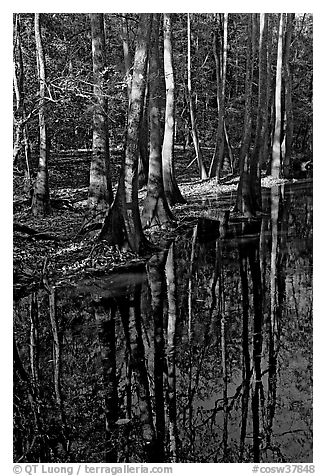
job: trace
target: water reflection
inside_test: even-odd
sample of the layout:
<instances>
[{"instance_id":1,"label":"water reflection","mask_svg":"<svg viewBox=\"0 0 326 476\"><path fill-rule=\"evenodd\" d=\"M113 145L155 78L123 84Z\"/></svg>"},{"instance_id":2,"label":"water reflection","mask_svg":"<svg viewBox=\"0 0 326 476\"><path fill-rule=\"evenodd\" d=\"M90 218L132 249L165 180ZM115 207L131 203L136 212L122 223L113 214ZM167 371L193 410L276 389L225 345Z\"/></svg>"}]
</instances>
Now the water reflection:
<instances>
[{"instance_id":1,"label":"water reflection","mask_svg":"<svg viewBox=\"0 0 326 476\"><path fill-rule=\"evenodd\" d=\"M75 461L106 462L305 462L312 461L312 207L312 194L309 188L282 187L274 189L263 197L267 214L260 220L249 222L234 221L222 226L212 220L202 220L142 266L95 280L90 278L69 289L49 288L22 299L15 305L14 386L14 460L25 462Z\"/></svg>"}]
</instances>

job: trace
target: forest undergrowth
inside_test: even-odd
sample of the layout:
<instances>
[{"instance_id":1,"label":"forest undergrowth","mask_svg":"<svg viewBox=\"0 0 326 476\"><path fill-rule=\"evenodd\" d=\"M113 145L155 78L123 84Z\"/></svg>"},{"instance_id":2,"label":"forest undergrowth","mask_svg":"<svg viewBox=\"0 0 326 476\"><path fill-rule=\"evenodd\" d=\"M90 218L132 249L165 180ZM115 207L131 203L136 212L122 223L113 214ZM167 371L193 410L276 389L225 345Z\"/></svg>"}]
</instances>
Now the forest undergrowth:
<instances>
[{"instance_id":1,"label":"forest undergrowth","mask_svg":"<svg viewBox=\"0 0 326 476\"><path fill-rule=\"evenodd\" d=\"M104 241L97 241L98 231L84 235L79 234L86 213L88 189L86 185L88 177L88 164L86 160L83 167L78 167L78 173L74 175L74 181L67 182L67 165L62 171L57 167L50 172L51 196L51 215L42 218L31 215L29 200L23 190L23 177L19 175L14 177L14 197L13 201L14 217L13 252L14 284L14 297L18 298L38 286L46 279L53 284L76 281L86 275L103 274L122 266L126 267L147 259L149 257L140 257L131 252L107 245ZM145 230L145 232L151 242L160 247L180 234L200 217L218 219L218 213L225 208L225 197L232 193L236 193L239 177L230 175L223 178L219 184L215 178L207 180L199 180L194 171L179 170L179 186L187 204L173 206L173 211L177 224L173 228ZM267 187L286 182L286 180L276 180L266 175L262 180L262 187ZM146 188L139 190L139 200L140 212L146 193Z\"/></svg>"}]
</instances>

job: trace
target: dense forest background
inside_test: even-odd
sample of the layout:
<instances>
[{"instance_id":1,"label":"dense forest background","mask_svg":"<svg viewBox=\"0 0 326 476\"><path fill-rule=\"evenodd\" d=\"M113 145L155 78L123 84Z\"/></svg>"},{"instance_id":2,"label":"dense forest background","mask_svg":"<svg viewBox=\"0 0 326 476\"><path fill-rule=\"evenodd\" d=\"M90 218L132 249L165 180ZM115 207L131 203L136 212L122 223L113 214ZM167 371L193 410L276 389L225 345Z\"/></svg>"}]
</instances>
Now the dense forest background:
<instances>
[{"instance_id":1,"label":"dense forest background","mask_svg":"<svg viewBox=\"0 0 326 476\"><path fill-rule=\"evenodd\" d=\"M90 20L87 14L55 13L42 15L43 46L47 70L46 89L46 104L49 127L49 140L51 152L59 152L64 150L92 148L92 114L94 103ZM218 114L216 96L216 67L214 56L213 35L217 35L223 41L223 14L199 14L191 14L191 64L193 99L195 104L200 144L204 147L215 147ZM312 14L297 14L294 19L289 62L292 78L292 89L294 136L293 145L294 154L310 158L312 151ZM123 25L127 27L129 55L133 59L138 22L136 14L104 14L105 27L107 66L107 91L110 143L112 149L122 147L126 123L127 99L127 80L123 47L126 40L123 36ZM245 86L249 14L238 14L230 13L228 17L227 62L225 84L225 113L230 144L236 158L241 144L246 95ZM29 133L29 141L32 154L38 154L38 107L39 95L34 26L34 14L18 14L13 21L19 21L19 31L24 72L24 100ZM176 144L184 146L190 145L190 120L188 106L187 71L187 14L174 14L174 51L176 111ZM271 91L274 93L277 52L278 14L271 14L269 20L269 30L273 44L270 53L270 63L272 72ZM258 59L254 58L253 75L253 123L256 115L258 92ZM15 57L17 53L17 31L15 31ZM259 26L257 24L256 39L258 45ZM163 44L160 51L162 61Z\"/></svg>"}]
</instances>

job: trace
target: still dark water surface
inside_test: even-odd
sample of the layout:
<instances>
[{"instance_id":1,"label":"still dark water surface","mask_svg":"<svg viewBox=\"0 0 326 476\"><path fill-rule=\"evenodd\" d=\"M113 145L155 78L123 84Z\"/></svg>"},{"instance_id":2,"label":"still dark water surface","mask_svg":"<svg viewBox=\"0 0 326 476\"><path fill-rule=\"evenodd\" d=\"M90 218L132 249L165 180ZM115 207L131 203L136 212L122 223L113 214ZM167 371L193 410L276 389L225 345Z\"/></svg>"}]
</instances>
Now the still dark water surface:
<instances>
[{"instance_id":1,"label":"still dark water surface","mask_svg":"<svg viewBox=\"0 0 326 476\"><path fill-rule=\"evenodd\" d=\"M132 271L83 280L77 286L58 288L51 293L40 292L20 300L15 307L15 331L16 347L14 397L14 459L26 462L254 462L312 462L312 185L298 183L264 191L264 206L266 213L262 220L249 223L231 222L227 229L220 229L214 221L202 220L190 227L165 250L153 256L146 266L139 265Z\"/></svg>"}]
</instances>

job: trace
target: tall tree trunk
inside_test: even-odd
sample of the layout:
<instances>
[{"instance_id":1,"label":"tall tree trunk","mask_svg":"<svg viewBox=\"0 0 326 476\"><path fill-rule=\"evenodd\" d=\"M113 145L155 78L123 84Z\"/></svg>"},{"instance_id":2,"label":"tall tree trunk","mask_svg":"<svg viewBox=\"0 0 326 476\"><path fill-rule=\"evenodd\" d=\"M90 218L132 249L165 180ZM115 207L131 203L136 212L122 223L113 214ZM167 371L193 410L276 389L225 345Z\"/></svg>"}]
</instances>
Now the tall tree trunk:
<instances>
[{"instance_id":1,"label":"tall tree trunk","mask_svg":"<svg viewBox=\"0 0 326 476\"><path fill-rule=\"evenodd\" d=\"M124 59L125 71L125 75L127 86L127 93L128 101L130 101L131 96L132 78L131 69L132 65L130 56L129 45L129 36L128 21L126 17L125 16L122 18L121 35L123 46Z\"/></svg>"},{"instance_id":2,"label":"tall tree trunk","mask_svg":"<svg viewBox=\"0 0 326 476\"><path fill-rule=\"evenodd\" d=\"M141 126L139 142L138 180L140 188L147 185L148 177L149 160L148 145L148 97L148 84L146 84L144 99L144 103L142 111ZM122 20L121 38L122 38L124 58L125 72L125 76L127 87L128 109L129 111L131 97L132 79L132 65L129 44L129 31L127 19L125 15Z\"/></svg>"},{"instance_id":3,"label":"tall tree trunk","mask_svg":"<svg viewBox=\"0 0 326 476\"><path fill-rule=\"evenodd\" d=\"M93 93L94 97L93 116L93 133L92 158L90 170L90 180L88 198L88 208L90 213L107 210L109 204L113 202L113 194L111 184L109 165L109 147L108 124L108 109L106 89L107 76L105 36L104 27L104 17L103 13L94 13L90 15L92 42L93 78Z\"/></svg>"},{"instance_id":4,"label":"tall tree trunk","mask_svg":"<svg viewBox=\"0 0 326 476\"><path fill-rule=\"evenodd\" d=\"M42 41L40 18L41 14L35 12L34 21L35 29L36 51L37 64L39 80L39 94L40 98L39 109L39 161L37 177L35 183L32 202L32 213L36 216L49 214L50 210L50 200L48 178L48 162L49 156L47 130L45 103L46 75L46 71L45 58Z\"/></svg>"},{"instance_id":5,"label":"tall tree trunk","mask_svg":"<svg viewBox=\"0 0 326 476\"><path fill-rule=\"evenodd\" d=\"M125 152L122 167L117 193L114 202L109 211L105 219L99 238L107 240L110 245L117 245L121 248L128 248L135 252L140 253L146 250L150 247L150 243L146 239L142 229L138 201L138 173L139 143L140 129L146 82L148 52L152 19L152 14L140 14L140 19L135 54L130 105L129 110Z\"/></svg>"},{"instance_id":6,"label":"tall tree trunk","mask_svg":"<svg viewBox=\"0 0 326 476\"><path fill-rule=\"evenodd\" d=\"M193 142L195 149L196 156L199 170L199 174L201 179L207 179L208 177L204 163L202 154L199 142L198 135L196 120L195 111L193 101L192 92L191 69L191 31L190 12L187 15L188 23L187 21L188 29L187 27L188 37L188 66L187 70L188 76L188 87L189 105L191 124L191 130Z\"/></svg>"},{"instance_id":7,"label":"tall tree trunk","mask_svg":"<svg viewBox=\"0 0 326 476\"><path fill-rule=\"evenodd\" d=\"M174 78L173 55L172 17L172 14L164 14L163 18L164 44L164 72L166 92L165 125L162 152L163 179L165 195L170 206L171 206L177 203L185 203L185 200L182 196L175 178L174 164L174 160L175 108L175 89Z\"/></svg>"},{"instance_id":8,"label":"tall tree trunk","mask_svg":"<svg viewBox=\"0 0 326 476\"><path fill-rule=\"evenodd\" d=\"M254 214L254 204L251 196L250 177L250 165L249 152L251 139L252 123L252 92L253 76L254 60L256 48L256 29L255 14L250 14L248 21L248 35L247 52L246 75L245 94L246 96L244 122L244 129L240 154L240 178L237 193L236 203L234 209L239 212L249 217Z\"/></svg>"},{"instance_id":9,"label":"tall tree trunk","mask_svg":"<svg viewBox=\"0 0 326 476\"><path fill-rule=\"evenodd\" d=\"M280 13L279 18L278 46L277 51L276 79L275 94L275 123L273 143L272 160L271 169L271 173L274 178L280 178L281 174L282 157L281 154L281 121L282 123L281 114L281 100L282 78L282 60L283 38L283 13Z\"/></svg>"},{"instance_id":10,"label":"tall tree trunk","mask_svg":"<svg viewBox=\"0 0 326 476\"><path fill-rule=\"evenodd\" d=\"M224 153L225 133L224 129L225 117L225 95L226 75L227 53L227 48L228 14L224 13L223 30L223 46L222 55L218 53L217 40L216 32L214 35L214 47L213 45L216 67L218 104L218 125L215 149L211 164L209 173L210 177L215 177L220 178L220 174L223 163ZM218 58L222 57L222 64L219 64L220 62Z\"/></svg>"},{"instance_id":11,"label":"tall tree trunk","mask_svg":"<svg viewBox=\"0 0 326 476\"><path fill-rule=\"evenodd\" d=\"M284 93L285 97L284 110L284 123L283 128L284 130L283 139L285 147L283 165L283 173L285 178L289 178L291 170L291 157L293 137L293 117L292 94L292 77L290 65L290 51L292 34L295 17L295 13L288 13L287 16L285 40L284 63Z\"/></svg>"},{"instance_id":12,"label":"tall tree trunk","mask_svg":"<svg viewBox=\"0 0 326 476\"><path fill-rule=\"evenodd\" d=\"M15 13L15 31L14 50L13 54L14 58L14 89L16 102L15 107L14 121L15 127L15 134L13 154L13 165L19 167L22 165L25 169L25 183L24 190L29 193L31 192L31 167L29 139L26 114L25 103L24 78L24 68L21 41L21 36L20 15ZM23 142L25 160L21 159L21 152L22 144Z\"/></svg>"},{"instance_id":13,"label":"tall tree trunk","mask_svg":"<svg viewBox=\"0 0 326 476\"><path fill-rule=\"evenodd\" d=\"M258 98L257 120L256 125L254 148L250 168L250 178L252 193L252 198L255 212L262 209L261 194L261 172L260 165L262 160L262 156L264 148L263 123L264 115L266 115L268 110L266 81L267 69L267 32L266 27L265 14L261 12L260 17L259 55L259 75Z\"/></svg>"},{"instance_id":14,"label":"tall tree trunk","mask_svg":"<svg viewBox=\"0 0 326 476\"><path fill-rule=\"evenodd\" d=\"M138 173L138 184L139 188L146 186L148 181L149 167L149 122L148 118L149 112L149 91L148 78L147 80L145 89L144 102L142 112L140 131L139 144L139 150Z\"/></svg>"},{"instance_id":15,"label":"tall tree trunk","mask_svg":"<svg viewBox=\"0 0 326 476\"><path fill-rule=\"evenodd\" d=\"M150 145L149 172L147 190L147 195L144 202L142 217L142 223L144 227L161 226L171 221L173 217L164 193L162 167L162 144L160 120L159 95L160 95L159 86L160 65L159 62L159 26L160 14L153 14L152 37L152 43L150 59L149 76L149 109L150 131Z\"/></svg>"},{"instance_id":16,"label":"tall tree trunk","mask_svg":"<svg viewBox=\"0 0 326 476\"><path fill-rule=\"evenodd\" d=\"M271 102L272 98L271 89L271 75L272 77L271 68L272 36L272 32L269 26L271 21L270 14L265 14L266 22L266 87L266 109L263 113L262 136L263 145L262 148L262 152L260 156L260 166L261 170L266 167L266 165L270 163L271 147L271 129L270 125L271 119Z\"/></svg>"}]
</instances>

